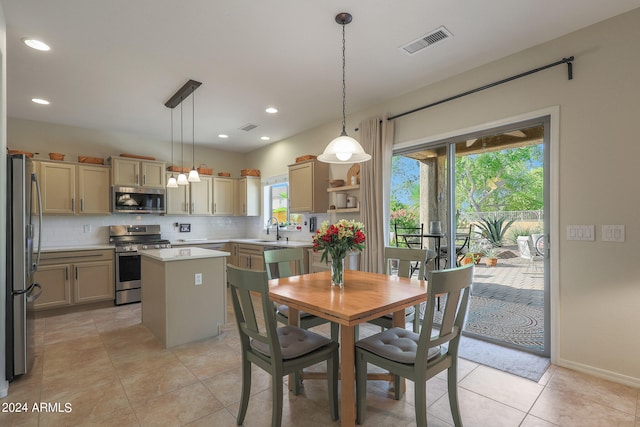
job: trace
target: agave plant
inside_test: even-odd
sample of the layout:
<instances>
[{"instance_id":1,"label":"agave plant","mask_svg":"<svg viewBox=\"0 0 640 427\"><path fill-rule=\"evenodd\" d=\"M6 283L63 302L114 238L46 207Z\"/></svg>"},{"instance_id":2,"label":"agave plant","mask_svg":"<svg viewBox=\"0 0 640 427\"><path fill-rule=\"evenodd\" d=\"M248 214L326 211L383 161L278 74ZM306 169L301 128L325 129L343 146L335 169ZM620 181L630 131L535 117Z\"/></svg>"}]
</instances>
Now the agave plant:
<instances>
[{"instance_id":1,"label":"agave plant","mask_svg":"<svg viewBox=\"0 0 640 427\"><path fill-rule=\"evenodd\" d=\"M506 222L506 218L502 217L494 219L481 218L477 226L481 229L480 233L485 238L495 247L501 247L507 231L516 220L511 220Z\"/></svg>"}]
</instances>

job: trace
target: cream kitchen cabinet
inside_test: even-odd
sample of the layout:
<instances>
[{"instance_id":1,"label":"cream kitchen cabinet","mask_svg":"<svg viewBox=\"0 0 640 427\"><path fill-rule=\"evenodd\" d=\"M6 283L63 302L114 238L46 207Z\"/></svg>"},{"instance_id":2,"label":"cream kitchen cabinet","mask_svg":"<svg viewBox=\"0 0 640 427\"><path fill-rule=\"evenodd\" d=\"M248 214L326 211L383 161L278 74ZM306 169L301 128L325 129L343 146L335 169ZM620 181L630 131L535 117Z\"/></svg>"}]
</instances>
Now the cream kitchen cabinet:
<instances>
[{"instance_id":1,"label":"cream kitchen cabinet","mask_svg":"<svg viewBox=\"0 0 640 427\"><path fill-rule=\"evenodd\" d=\"M223 249L231 254L227 259L227 264L230 264L235 266L239 266L238 259L238 244L234 242L229 242L225 244L225 248Z\"/></svg>"},{"instance_id":2,"label":"cream kitchen cabinet","mask_svg":"<svg viewBox=\"0 0 640 427\"><path fill-rule=\"evenodd\" d=\"M314 159L297 163L289 166L289 200L290 212L295 213L315 213L326 212L329 206L329 198L326 190L328 186L329 176L329 165Z\"/></svg>"},{"instance_id":3,"label":"cream kitchen cabinet","mask_svg":"<svg viewBox=\"0 0 640 427\"><path fill-rule=\"evenodd\" d=\"M111 157L112 175L112 185L117 186L138 186L154 188L164 188L165 184L164 178L165 176L165 162L118 157Z\"/></svg>"},{"instance_id":4,"label":"cream kitchen cabinet","mask_svg":"<svg viewBox=\"0 0 640 427\"><path fill-rule=\"evenodd\" d=\"M236 189L235 194L235 207L234 214L237 216L261 216L260 203L261 181L259 177L243 177L234 181Z\"/></svg>"},{"instance_id":5,"label":"cream kitchen cabinet","mask_svg":"<svg viewBox=\"0 0 640 427\"><path fill-rule=\"evenodd\" d=\"M35 275L35 279L42 287L42 292L39 298L34 302L34 310L41 310L93 302L114 300L114 253L112 249L104 250L98 250L76 251L78 250L47 252L42 254L39 268Z\"/></svg>"},{"instance_id":6,"label":"cream kitchen cabinet","mask_svg":"<svg viewBox=\"0 0 640 427\"><path fill-rule=\"evenodd\" d=\"M70 163L56 162L37 162L36 167L40 180L42 200L42 214L110 214L110 208L110 181L109 176L110 170L109 166L85 165L78 165Z\"/></svg>"},{"instance_id":7,"label":"cream kitchen cabinet","mask_svg":"<svg viewBox=\"0 0 640 427\"><path fill-rule=\"evenodd\" d=\"M201 182L192 182L185 186L178 186L178 188L166 188L166 210L167 215L212 215L212 187L213 185L211 177L200 176ZM164 176L167 179L172 175L169 173Z\"/></svg>"},{"instance_id":8,"label":"cream kitchen cabinet","mask_svg":"<svg viewBox=\"0 0 640 427\"><path fill-rule=\"evenodd\" d=\"M237 246L237 253L238 255L237 266L243 268L261 271L265 269L263 254L264 247L259 245L244 244L240 243Z\"/></svg>"},{"instance_id":9,"label":"cream kitchen cabinet","mask_svg":"<svg viewBox=\"0 0 640 427\"><path fill-rule=\"evenodd\" d=\"M234 196L235 188L234 178L224 177L213 177L213 215L224 216L233 216L234 214L235 194Z\"/></svg>"}]
</instances>

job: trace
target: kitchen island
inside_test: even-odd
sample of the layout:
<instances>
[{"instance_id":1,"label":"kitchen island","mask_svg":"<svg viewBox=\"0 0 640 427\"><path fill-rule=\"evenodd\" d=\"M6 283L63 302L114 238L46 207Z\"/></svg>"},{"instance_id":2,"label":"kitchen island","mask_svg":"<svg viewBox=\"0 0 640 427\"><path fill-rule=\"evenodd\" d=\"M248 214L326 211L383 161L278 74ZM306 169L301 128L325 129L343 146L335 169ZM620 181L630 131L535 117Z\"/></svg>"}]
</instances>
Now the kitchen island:
<instances>
[{"instance_id":1,"label":"kitchen island","mask_svg":"<svg viewBox=\"0 0 640 427\"><path fill-rule=\"evenodd\" d=\"M227 322L226 307L226 257L230 255L228 252L191 247L178 248L143 250L139 252L141 256L142 304L142 323L152 331L162 343L167 348L219 335L221 325Z\"/></svg>"}]
</instances>

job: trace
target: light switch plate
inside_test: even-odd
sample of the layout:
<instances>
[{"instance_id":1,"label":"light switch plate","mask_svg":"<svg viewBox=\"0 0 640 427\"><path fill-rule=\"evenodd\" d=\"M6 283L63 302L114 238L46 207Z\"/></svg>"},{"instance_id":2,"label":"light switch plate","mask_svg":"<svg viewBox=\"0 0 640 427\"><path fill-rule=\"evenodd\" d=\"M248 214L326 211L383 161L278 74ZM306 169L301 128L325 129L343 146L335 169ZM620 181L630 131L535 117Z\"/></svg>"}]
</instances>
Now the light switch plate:
<instances>
[{"instance_id":1,"label":"light switch plate","mask_svg":"<svg viewBox=\"0 0 640 427\"><path fill-rule=\"evenodd\" d=\"M567 240L584 241L595 241L595 225L567 225Z\"/></svg>"},{"instance_id":2,"label":"light switch plate","mask_svg":"<svg viewBox=\"0 0 640 427\"><path fill-rule=\"evenodd\" d=\"M602 225L602 241L617 242L625 242L625 225Z\"/></svg>"}]
</instances>

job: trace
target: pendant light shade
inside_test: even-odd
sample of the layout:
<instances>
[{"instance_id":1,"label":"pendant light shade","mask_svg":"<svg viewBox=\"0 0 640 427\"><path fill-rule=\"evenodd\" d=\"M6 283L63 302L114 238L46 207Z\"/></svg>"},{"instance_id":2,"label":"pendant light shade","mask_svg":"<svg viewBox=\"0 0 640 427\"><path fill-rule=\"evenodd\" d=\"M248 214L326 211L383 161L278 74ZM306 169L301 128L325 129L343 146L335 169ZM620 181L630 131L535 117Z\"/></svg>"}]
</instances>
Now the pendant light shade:
<instances>
[{"instance_id":1,"label":"pendant light shade","mask_svg":"<svg viewBox=\"0 0 640 427\"><path fill-rule=\"evenodd\" d=\"M184 151L183 128L183 114L182 102L198 88L203 83L193 80L188 80L164 105L172 110L172 167L173 165L173 109L179 105L181 106L180 117L181 149L181 164L182 172L178 175L177 180L172 174L167 183L167 188L175 188L179 186L185 186L192 182L200 182L199 175L195 167L195 104L192 97L192 158L193 164L192 169L189 173L189 178L184 172Z\"/></svg>"},{"instance_id":2,"label":"pendant light shade","mask_svg":"<svg viewBox=\"0 0 640 427\"><path fill-rule=\"evenodd\" d=\"M318 156L318 160L327 163L357 163L367 161L371 159L371 155L367 154L357 140L347 135L346 130L346 90L345 67L346 63L345 48L345 25L349 24L352 20L352 16L348 13L340 13L335 18L336 22L342 26L342 133L336 138L329 143L322 154Z\"/></svg>"}]
</instances>

